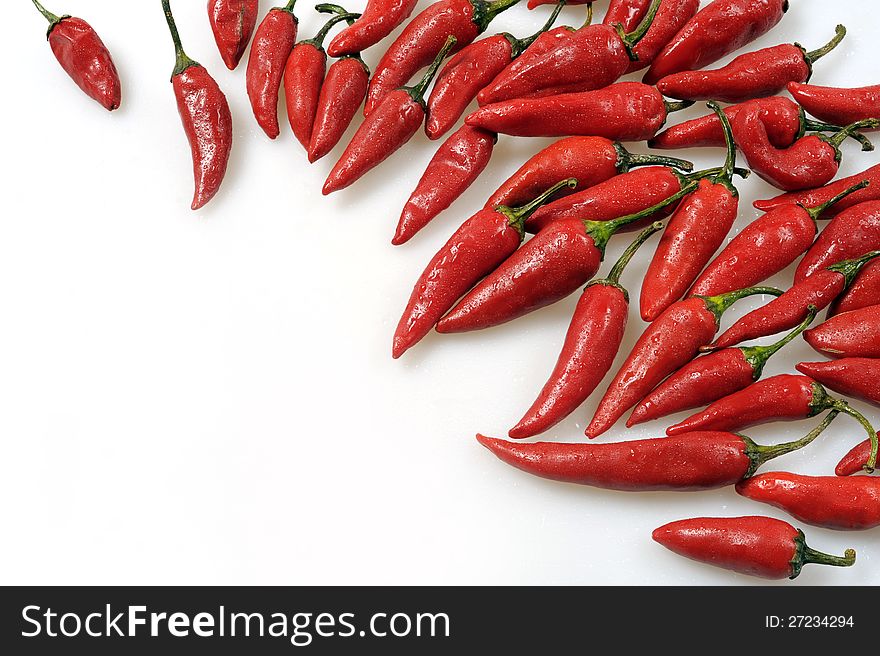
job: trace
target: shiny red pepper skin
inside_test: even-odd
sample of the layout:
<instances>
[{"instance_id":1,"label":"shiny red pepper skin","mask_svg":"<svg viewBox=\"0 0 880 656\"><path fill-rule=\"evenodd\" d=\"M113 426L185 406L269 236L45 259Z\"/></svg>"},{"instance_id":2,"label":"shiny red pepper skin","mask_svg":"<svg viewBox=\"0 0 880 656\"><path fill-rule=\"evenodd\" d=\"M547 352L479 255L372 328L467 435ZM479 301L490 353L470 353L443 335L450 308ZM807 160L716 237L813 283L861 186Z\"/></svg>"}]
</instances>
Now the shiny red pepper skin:
<instances>
[{"instance_id":1,"label":"shiny red pepper skin","mask_svg":"<svg viewBox=\"0 0 880 656\"><path fill-rule=\"evenodd\" d=\"M767 212L783 205L792 205L799 204L809 207L821 205L846 189L863 180L869 181L869 186L849 196L840 202L828 208L821 214L820 218L831 218L837 214L855 205L874 200L880 200L880 163L861 173L837 180L823 187L816 189L779 195L772 199L755 201L753 205L759 210Z\"/></svg>"},{"instance_id":2,"label":"shiny red pepper skin","mask_svg":"<svg viewBox=\"0 0 880 656\"><path fill-rule=\"evenodd\" d=\"M330 152L343 136L365 98L369 77L369 70L361 58L354 56L345 56L331 63L321 87L313 126L308 147L308 157L310 162L315 162Z\"/></svg>"},{"instance_id":3,"label":"shiny red pepper skin","mask_svg":"<svg viewBox=\"0 0 880 656\"><path fill-rule=\"evenodd\" d=\"M839 125L846 125L869 118L880 118L880 85L846 89L811 85L792 82L787 87L788 91L801 106L812 115L821 120Z\"/></svg>"},{"instance_id":4,"label":"shiny red pepper skin","mask_svg":"<svg viewBox=\"0 0 880 656\"><path fill-rule=\"evenodd\" d=\"M804 336L807 342L817 351L831 357L840 358L857 357L880 358L880 305L874 305L837 315L819 326L806 332Z\"/></svg>"},{"instance_id":5,"label":"shiny red pepper skin","mask_svg":"<svg viewBox=\"0 0 880 656\"><path fill-rule=\"evenodd\" d=\"M699 10L700 0L663 0L655 19L645 36L637 43L633 50L638 59L629 63L626 73L631 73L649 67L660 53L675 36ZM630 32L638 23L630 27L624 26L625 31ZM639 21L644 17L645 11L641 11ZM645 10L650 5L648 1L645 5ZM636 4L643 4L641 0L637 0ZM607 15L604 23L609 24Z\"/></svg>"},{"instance_id":6,"label":"shiny red pepper skin","mask_svg":"<svg viewBox=\"0 0 880 656\"><path fill-rule=\"evenodd\" d=\"M750 516L731 518L699 518L676 521L662 526L653 532L653 539L676 554L717 567L752 576L768 579L793 579L799 575L804 564L813 563L837 566L852 566L855 561L855 552L850 548L842 558L813 551L806 546L803 532L783 521L765 517Z\"/></svg>"},{"instance_id":7,"label":"shiny red pepper skin","mask_svg":"<svg viewBox=\"0 0 880 656\"><path fill-rule=\"evenodd\" d=\"M646 15L651 4L651 0L611 0L602 23L608 25L620 24L625 32L629 32L636 28ZM584 4L585 1L578 0L577 2L568 4ZM529 9L533 8L532 4L533 0L530 0ZM550 2L553 0L542 0L545 2Z\"/></svg>"},{"instance_id":8,"label":"shiny red pepper skin","mask_svg":"<svg viewBox=\"0 0 880 656\"><path fill-rule=\"evenodd\" d=\"M441 145L429 163L419 182L403 208L392 244L397 245L405 243L440 213L447 208L472 184L489 163L497 138L495 134L467 126L462 126ZM526 197L510 202L499 202L485 209L494 209L496 205L518 206L533 198L563 176L558 176Z\"/></svg>"},{"instance_id":9,"label":"shiny red pepper skin","mask_svg":"<svg viewBox=\"0 0 880 656\"><path fill-rule=\"evenodd\" d=\"M656 84L661 78L681 71L701 69L749 43L766 33L780 21L788 8L788 0L714 0L699 11L678 33L655 59L644 79L647 84Z\"/></svg>"},{"instance_id":10,"label":"shiny red pepper skin","mask_svg":"<svg viewBox=\"0 0 880 656\"><path fill-rule=\"evenodd\" d=\"M880 250L880 202L872 201L855 206L837 215L823 230L797 267L794 278L796 283L802 282L822 269L845 260L856 258L870 251Z\"/></svg>"},{"instance_id":11,"label":"shiny red pepper skin","mask_svg":"<svg viewBox=\"0 0 880 656\"><path fill-rule=\"evenodd\" d=\"M845 292L835 301L829 309L829 317L841 313L856 310L876 304L880 296L880 261L872 261L865 266Z\"/></svg>"},{"instance_id":12,"label":"shiny red pepper skin","mask_svg":"<svg viewBox=\"0 0 880 656\"><path fill-rule=\"evenodd\" d=\"M360 19L342 31L332 40L327 49L329 55L336 58L361 52L382 40L409 17L417 4L417 0L368 0Z\"/></svg>"},{"instance_id":13,"label":"shiny red pepper skin","mask_svg":"<svg viewBox=\"0 0 880 656\"><path fill-rule=\"evenodd\" d=\"M825 362L806 362L796 365L797 370L821 383L832 390L848 396L862 399L880 406L880 359L854 357Z\"/></svg>"},{"instance_id":14,"label":"shiny red pepper skin","mask_svg":"<svg viewBox=\"0 0 880 656\"><path fill-rule=\"evenodd\" d=\"M855 447L844 456L835 468L835 475L840 477L847 476L851 476L855 474L864 472L865 467L871 452L871 440L867 439ZM880 438L880 432L877 437Z\"/></svg>"},{"instance_id":15,"label":"shiny red pepper skin","mask_svg":"<svg viewBox=\"0 0 880 656\"><path fill-rule=\"evenodd\" d=\"M293 5L296 0L292 0L286 7L278 7L271 9L256 30L249 57L246 76L247 91L255 118L260 126L272 140L280 134L277 111L279 95L285 64L296 41L298 24L298 20L293 13Z\"/></svg>"},{"instance_id":16,"label":"shiny red pepper skin","mask_svg":"<svg viewBox=\"0 0 880 656\"><path fill-rule=\"evenodd\" d=\"M215 39L223 61L230 70L235 70L246 50L255 29L259 7L259 0L209 0L207 4L209 19Z\"/></svg>"}]
</instances>

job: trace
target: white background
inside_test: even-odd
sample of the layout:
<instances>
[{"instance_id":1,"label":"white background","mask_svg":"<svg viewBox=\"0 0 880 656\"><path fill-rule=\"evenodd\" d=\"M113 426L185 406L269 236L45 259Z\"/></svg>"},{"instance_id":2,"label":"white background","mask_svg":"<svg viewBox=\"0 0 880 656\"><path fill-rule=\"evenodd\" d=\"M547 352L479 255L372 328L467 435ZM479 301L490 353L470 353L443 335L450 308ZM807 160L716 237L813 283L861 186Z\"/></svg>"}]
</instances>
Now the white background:
<instances>
[{"instance_id":1,"label":"white background","mask_svg":"<svg viewBox=\"0 0 880 656\"><path fill-rule=\"evenodd\" d=\"M58 67L44 39L45 22L27 1L6 3L2 220L0 228L0 431L3 437L0 577L8 584L746 584L758 581L678 558L649 539L653 528L684 517L783 513L738 497L732 488L701 494L626 494L569 486L530 477L502 464L473 441L477 431L502 437L531 403L554 363L577 296L514 323L481 333L429 337L398 362L390 358L391 335L413 283L432 254L497 185L549 140L501 138L489 169L455 205L403 248L389 245L400 210L436 146L420 134L400 153L347 190L323 199L320 186L341 148L312 167L286 125L276 143L265 138L251 116L244 88L245 61L235 73L226 70L215 47L202 0L173 2L186 50L210 70L227 94L235 119L235 144L225 185L208 208L193 214L190 158L169 82L175 56L158 1L52 0L47 8L89 19L112 51L125 85L122 109L110 115L82 94ZM838 21L851 30L843 46L816 65L814 83L857 86L877 82L875 49L880 22L869 3L799 0L778 27L752 47L798 40L811 49L828 41ZM859 552L857 566L846 570L809 566L794 584L880 584L879 533L844 534L805 526L811 547L839 554L850 545ZM865 437L856 423L842 416L820 442L775 464L801 473L828 474L841 455ZM528 34L547 18L549 6L530 14L523 5L504 14L488 30ZM544 439L579 441L599 394ZM801 340L770 362L765 375L790 372L797 361L821 359ZM748 430L757 441L791 440L809 431L815 420ZM776 193L754 178L743 184L739 229L757 216L750 202ZM847 143L842 173L856 173L879 160ZM660 436L671 418L626 433L617 429L603 440ZM322 20L304 1L298 9L301 39L311 37ZM634 297L651 248L645 248L623 278ZM721 150L682 152L700 167L719 165ZM644 327L634 309L621 359ZM630 239L624 235L609 246L604 274ZM728 314L724 326L761 301L753 298ZM581 24L583 8L563 12L568 24ZM880 422L878 409L855 402L873 421ZM672 121L705 114L701 105ZM772 282L789 286L791 269ZM599 20L608 3L596 2Z\"/></svg>"}]
</instances>

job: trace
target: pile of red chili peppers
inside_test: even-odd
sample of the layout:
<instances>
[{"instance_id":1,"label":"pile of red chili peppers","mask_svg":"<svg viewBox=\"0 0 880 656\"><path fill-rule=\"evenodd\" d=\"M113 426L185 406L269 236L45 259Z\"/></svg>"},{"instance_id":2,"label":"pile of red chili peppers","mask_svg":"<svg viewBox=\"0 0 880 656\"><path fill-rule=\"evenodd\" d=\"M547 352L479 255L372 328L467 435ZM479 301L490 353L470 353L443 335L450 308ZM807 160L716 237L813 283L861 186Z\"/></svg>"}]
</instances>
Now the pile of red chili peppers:
<instances>
[{"instance_id":1,"label":"pile of red chili peppers","mask_svg":"<svg viewBox=\"0 0 880 656\"><path fill-rule=\"evenodd\" d=\"M308 38L299 40L294 0L261 14L257 0L209 0L208 21L224 64L232 71L247 56L244 85L256 123L271 140L279 136L278 104L282 89L290 129L312 163L335 152L355 120L361 120L330 170L322 191L327 195L354 184L424 130L430 140L445 136L402 210L393 243L404 244L456 201L490 164L498 138L557 137L530 157L455 230L418 278L393 337L393 358L398 358L429 334L483 330L518 319L583 289L549 378L509 435L514 441L538 436L578 411L611 371L626 336L630 296L620 277L636 251L661 234L639 292L640 334L609 382L585 431L591 439L607 433L626 416L627 427L687 410L697 412L667 427L667 437L606 443L517 442L477 436L502 461L531 474L563 482L628 491L695 491L729 486L748 499L775 506L800 522L843 531L880 527L877 426L841 395L880 407L880 165L837 180L844 141L853 137L866 152L874 148L863 132L880 128L880 84L840 89L808 83L829 64L847 29L839 24L828 44L812 51L791 43L740 53L724 67L711 66L772 30L790 8L784 0L611 0L605 20L594 24L592 2L580 26L554 26L565 1L529 0L529 9L555 4L527 37L501 33L479 39L496 17L519 0L436 0L414 15L416 0L368 0L361 14L330 3L314 7L330 17ZM855 551L832 557L807 547L802 530L767 516L683 519L654 530L654 539L676 553L734 571L769 578L795 578L807 563L850 567ZM233 145L232 116L225 95L207 69L186 54L168 0L160 0L176 52L171 84L191 150L195 186L192 209L202 208L220 191ZM84 92L110 111L121 106L121 82L109 50L83 19L53 14L32 0L47 22L50 47L63 68ZM768 461L809 446L840 413L856 420L868 439L849 445L833 476L809 476L783 471L755 474ZM828 412L800 441L759 446L738 431L756 424L814 418ZM751 171L784 194L754 203L761 214L735 236L731 235L740 210L738 185ZM797 364L797 372L760 379L767 359L800 337L827 360ZM644 142L657 149L722 148L717 167L698 171L685 159L631 152L623 142ZM607 244L617 233L640 231L607 275L598 278ZM750 296L770 296L768 301L720 331L726 309ZM406 23L371 72L361 55ZM671 116L701 100L712 112L662 130ZM786 290L767 286L765 281L796 265ZM623 78L646 68L640 80Z\"/></svg>"}]
</instances>

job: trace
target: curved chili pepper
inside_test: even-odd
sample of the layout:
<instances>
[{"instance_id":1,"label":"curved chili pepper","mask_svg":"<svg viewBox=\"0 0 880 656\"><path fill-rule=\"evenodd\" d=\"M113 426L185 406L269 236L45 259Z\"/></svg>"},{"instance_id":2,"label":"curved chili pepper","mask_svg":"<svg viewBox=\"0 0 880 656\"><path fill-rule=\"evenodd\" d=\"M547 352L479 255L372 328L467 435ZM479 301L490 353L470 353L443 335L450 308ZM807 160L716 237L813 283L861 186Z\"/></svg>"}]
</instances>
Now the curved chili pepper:
<instances>
[{"instance_id":1,"label":"curved chili pepper","mask_svg":"<svg viewBox=\"0 0 880 656\"><path fill-rule=\"evenodd\" d=\"M436 326L438 333L456 333L477 330L500 325L565 298L595 275L602 261L607 243L614 234L624 227L654 215L664 207L675 202L694 189L692 185L647 210L611 221L601 222L584 221L577 219L554 222L541 231L474 287Z\"/></svg>"},{"instance_id":2,"label":"curved chili pepper","mask_svg":"<svg viewBox=\"0 0 880 656\"><path fill-rule=\"evenodd\" d=\"M831 357L863 357L880 358L880 305L873 305L864 308L836 315L819 326L806 332L803 337L817 351Z\"/></svg>"},{"instance_id":3,"label":"curved chili pepper","mask_svg":"<svg viewBox=\"0 0 880 656\"><path fill-rule=\"evenodd\" d=\"M197 210L211 200L219 189L225 175L232 145L232 117L226 98L216 82L200 64L187 56L184 52L170 6L170 0L162 0L162 5L175 48L176 62L171 79L179 111L192 153L195 187L191 209Z\"/></svg>"},{"instance_id":4,"label":"curved chili pepper","mask_svg":"<svg viewBox=\"0 0 880 656\"><path fill-rule=\"evenodd\" d=\"M797 370L839 393L852 397L856 397L870 402L880 406L880 359L862 358L855 357L825 362L806 362L796 365Z\"/></svg>"},{"instance_id":5,"label":"curved chili pepper","mask_svg":"<svg viewBox=\"0 0 880 656\"><path fill-rule=\"evenodd\" d=\"M669 221L644 277L640 298L640 311L642 319L650 323L673 303L682 298L726 238L737 218L739 195L733 183L736 149L727 117L716 103L708 103L722 121L727 147L727 156L723 169L713 178L701 180L697 189L682 201Z\"/></svg>"},{"instance_id":6,"label":"curved chili pepper","mask_svg":"<svg viewBox=\"0 0 880 656\"><path fill-rule=\"evenodd\" d=\"M806 544L804 533L786 522L766 517L751 516L731 518L700 518L676 521L665 525L655 530L652 535L654 540L675 553L693 560L740 573L767 579L795 579L806 564L818 564L839 567L850 567L855 563L856 551L848 548L842 558L813 550Z\"/></svg>"},{"instance_id":7,"label":"curved chili pepper","mask_svg":"<svg viewBox=\"0 0 880 656\"><path fill-rule=\"evenodd\" d=\"M524 236L523 224L526 217L563 186L575 186L577 180L567 179L558 183L526 205L516 208L500 206L492 209L482 209L465 221L433 258L418 280L394 334L392 356L398 358L427 334L456 301L484 276L492 271L517 249Z\"/></svg>"},{"instance_id":8,"label":"curved chili pepper","mask_svg":"<svg viewBox=\"0 0 880 656\"><path fill-rule=\"evenodd\" d=\"M828 317L845 312L856 310L876 304L880 296L880 261L872 261L863 268L846 291L835 301L829 309Z\"/></svg>"},{"instance_id":9,"label":"curved chili pepper","mask_svg":"<svg viewBox=\"0 0 880 656\"><path fill-rule=\"evenodd\" d=\"M216 43L226 66L232 71L236 68L245 52L255 29L260 0L208 0L208 9L209 19Z\"/></svg>"},{"instance_id":10,"label":"curved chili pepper","mask_svg":"<svg viewBox=\"0 0 880 656\"><path fill-rule=\"evenodd\" d=\"M626 73L631 73L649 67L657 56L699 10L700 0L662 0L655 19L645 35L632 50L638 59L629 63ZM607 15L604 23L609 24ZM633 29L625 27L626 30Z\"/></svg>"},{"instance_id":11,"label":"curved chili pepper","mask_svg":"<svg viewBox=\"0 0 880 656\"><path fill-rule=\"evenodd\" d=\"M693 295L714 295L761 282L783 270L809 249L818 231L816 220L836 203L843 202L850 194L855 195L869 184L864 180L817 206L784 205L772 210L747 226L728 244L699 277L689 292Z\"/></svg>"},{"instance_id":12,"label":"curved chili pepper","mask_svg":"<svg viewBox=\"0 0 880 656\"><path fill-rule=\"evenodd\" d=\"M789 5L788 0L713 0L690 19L672 40L655 59L643 80L649 84L656 84L661 78L681 71L701 69L746 45L766 33L781 20Z\"/></svg>"},{"instance_id":13,"label":"curved chili pepper","mask_svg":"<svg viewBox=\"0 0 880 656\"><path fill-rule=\"evenodd\" d=\"M566 93L547 97L517 99L486 105L467 116L466 124L495 132L517 136L550 137L577 135L601 136L617 141L641 141L651 138L664 124L670 112L684 109L687 105L666 102L655 88L636 82L620 82L599 90L576 93Z\"/></svg>"},{"instance_id":14,"label":"curved chili pepper","mask_svg":"<svg viewBox=\"0 0 880 656\"><path fill-rule=\"evenodd\" d=\"M480 91L554 23L564 3L560 1L548 20L537 33L523 39L517 39L507 32L473 42L451 57L439 74L428 100L428 117L424 128L429 139L437 139L451 129Z\"/></svg>"},{"instance_id":15,"label":"curved chili pepper","mask_svg":"<svg viewBox=\"0 0 880 656\"><path fill-rule=\"evenodd\" d=\"M711 345L702 350L715 350L732 346L739 343L775 334L792 328L805 319L808 313L807 306L814 306L821 311L842 293L861 269L867 262L880 256L880 251L874 251L856 259L843 261L816 272L807 279L795 284L780 297L742 317L736 322Z\"/></svg>"},{"instance_id":16,"label":"curved chili pepper","mask_svg":"<svg viewBox=\"0 0 880 656\"><path fill-rule=\"evenodd\" d=\"M872 449L872 440L867 439L848 452L841 460L835 468L835 476L851 476L857 473L862 473L866 470L868 461L870 457ZM880 439L880 433L878 433L878 439Z\"/></svg>"},{"instance_id":17,"label":"curved chili pepper","mask_svg":"<svg viewBox=\"0 0 880 656\"><path fill-rule=\"evenodd\" d=\"M839 88L820 86L792 82L786 87L800 106L819 119L833 123L848 124L871 118L880 118L880 85L867 86L858 88Z\"/></svg>"},{"instance_id":18,"label":"curved chili pepper","mask_svg":"<svg viewBox=\"0 0 880 656\"><path fill-rule=\"evenodd\" d=\"M799 264L795 273L795 283L802 282L823 268L842 261L860 256L867 252L880 249L880 201L863 203L838 214L824 229Z\"/></svg>"},{"instance_id":19,"label":"curved chili pepper","mask_svg":"<svg viewBox=\"0 0 880 656\"><path fill-rule=\"evenodd\" d=\"M46 10L37 0L32 0L38 10L49 22L47 39L54 55L64 70L82 91L109 111L117 109L121 103L121 82L116 68L109 51L93 28L85 20L67 15L58 16Z\"/></svg>"},{"instance_id":20,"label":"curved chili pepper","mask_svg":"<svg viewBox=\"0 0 880 656\"><path fill-rule=\"evenodd\" d=\"M794 330L781 340L769 346L731 348L720 350L692 361L671 375L639 403L626 423L627 427L653 420L681 411L704 406L743 389L760 379L767 360L803 332L813 321L817 312L816 306L810 306L807 318Z\"/></svg>"},{"instance_id":21,"label":"curved chili pepper","mask_svg":"<svg viewBox=\"0 0 880 656\"><path fill-rule=\"evenodd\" d=\"M292 11L297 0L291 0L286 6L271 9L256 30L248 61L246 76L247 91L254 115L259 125L271 139L275 139L280 133L277 110L281 83L285 65L296 40L298 25L298 20Z\"/></svg>"},{"instance_id":22,"label":"curved chili pepper","mask_svg":"<svg viewBox=\"0 0 880 656\"><path fill-rule=\"evenodd\" d=\"M550 429L569 415L589 397L610 369L622 342L627 321L629 295L620 284L620 276L638 248L664 225L657 221L644 231L626 250L614 266L606 279L594 281L586 287L576 307L560 354L554 369L538 397L516 426L509 431L509 437L516 439L531 437Z\"/></svg>"},{"instance_id":23,"label":"curved chili pepper","mask_svg":"<svg viewBox=\"0 0 880 656\"><path fill-rule=\"evenodd\" d=\"M809 435L796 441L772 446L758 445L746 436L725 432L709 431L680 436L599 444L541 442L533 443L510 442L477 435L478 442L507 464L533 475L552 480L620 491L697 491L727 487L750 477L766 462L806 447L820 435L834 418L830 413Z\"/></svg>"},{"instance_id":24,"label":"curved chili pepper","mask_svg":"<svg viewBox=\"0 0 880 656\"><path fill-rule=\"evenodd\" d=\"M308 148L308 157L310 162L314 162L322 158L333 149L343 136L365 98L370 74L369 68L357 53L337 59L329 68L320 90L314 123Z\"/></svg>"},{"instance_id":25,"label":"curved chili pepper","mask_svg":"<svg viewBox=\"0 0 880 656\"><path fill-rule=\"evenodd\" d=\"M400 88L384 96L380 104L360 126L340 158L331 171L321 191L325 195L349 186L400 148L412 138L421 125L426 113L424 95L427 88L447 53L456 43L455 36L450 36L421 81L414 86Z\"/></svg>"},{"instance_id":26,"label":"curved chili pepper","mask_svg":"<svg viewBox=\"0 0 880 656\"><path fill-rule=\"evenodd\" d=\"M783 205L791 205L798 204L810 207L821 205L848 188L861 181L868 181L870 185L847 198L842 202L828 207L818 218L831 218L835 215L855 205L874 200L880 200L880 163L861 173L841 179L819 188L806 191L782 194L772 199L754 201L753 206L759 210L767 212Z\"/></svg>"},{"instance_id":27,"label":"curved chili pepper","mask_svg":"<svg viewBox=\"0 0 880 656\"><path fill-rule=\"evenodd\" d=\"M846 27L838 25L833 39L822 48L809 52L798 44L784 44L741 55L722 68L702 71L684 71L665 76L657 82L657 87L665 96L685 100L715 100L732 103L773 95L783 91L789 82L805 82L811 77L813 63L836 48L846 35Z\"/></svg>"},{"instance_id":28,"label":"curved chili pepper","mask_svg":"<svg viewBox=\"0 0 880 656\"><path fill-rule=\"evenodd\" d=\"M709 343L717 332L721 317L728 308L739 299L756 294L782 294L776 288L754 287L715 297L693 297L673 304L648 326L619 370L599 404L594 416L585 432L588 437L594 438L609 430L621 416L640 401L665 378L685 365L697 355L700 347Z\"/></svg>"},{"instance_id":29,"label":"curved chili pepper","mask_svg":"<svg viewBox=\"0 0 880 656\"><path fill-rule=\"evenodd\" d=\"M520 0L440 0L430 5L415 17L385 52L376 69L370 83L364 114L368 116L386 95L403 86L419 71L431 63L443 47L448 35L455 36L458 48L462 48L471 42L488 27L489 23L500 13L516 4Z\"/></svg>"},{"instance_id":30,"label":"curved chili pepper","mask_svg":"<svg viewBox=\"0 0 880 656\"><path fill-rule=\"evenodd\" d=\"M455 132L439 147L403 208L392 243L398 245L405 243L440 213L451 205L476 179L489 163L498 135L465 125ZM541 192L536 189L529 197L510 202L501 202L486 209L501 205L513 207L523 204ZM549 181L540 189L546 189L553 181Z\"/></svg>"},{"instance_id":31,"label":"curved chili pepper","mask_svg":"<svg viewBox=\"0 0 880 656\"><path fill-rule=\"evenodd\" d=\"M366 6L360 18L341 32L332 40L327 49L329 55L336 58L359 53L381 41L409 17L417 4L418 0L367 0Z\"/></svg>"}]
</instances>

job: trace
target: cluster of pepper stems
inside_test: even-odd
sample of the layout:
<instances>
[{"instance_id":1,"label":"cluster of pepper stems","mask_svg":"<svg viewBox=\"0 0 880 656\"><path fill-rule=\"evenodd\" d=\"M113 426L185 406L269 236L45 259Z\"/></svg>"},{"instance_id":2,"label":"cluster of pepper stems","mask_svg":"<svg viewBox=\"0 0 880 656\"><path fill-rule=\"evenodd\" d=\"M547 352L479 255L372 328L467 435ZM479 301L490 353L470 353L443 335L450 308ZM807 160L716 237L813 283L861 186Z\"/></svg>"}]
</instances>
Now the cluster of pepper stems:
<instances>
[{"instance_id":1,"label":"cluster of pepper stems","mask_svg":"<svg viewBox=\"0 0 880 656\"><path fill-rule=\"evenodd\" d=\"M438 0L416 15L389 46L372 75L360 55L410 18L416 0L368 0L362 15L328 3L314 8L332 16L313 38L298 41L294 2L271 9L258 26L258 0L208 0L209 21L225 65L234 70L248 48L247 91L257 123L274 140L280 133L277 108L282 83L291 129L313 162L334 150L362 105L365 118L324 182L324 195L349 186L407 143L422 125L431 140L452 131L475 99L479 106L438 148L402 212L392 243L402 245L452 204L486 169L499 135L562 138L527 160L440 248L417 282L393 338L395 359L432 331L451 333L490 328L557 302L584 286L555 367L536 400L508 434L514 441L539 435L566 418L591 396L613 365L626 329L629 297L619 278L634 253L657 232L664 231L643 280L638 309L648 325L602 397L585 435L596 439L629 412L627 427L698 407L705 409L668 428L663 438L600 444L525 443L477 436L501 460L539 477L618 490L703 490L733 485L742 496L779 507L803 523L844 530L880 527L880 479L870 476L877 463L878 433L864 416L827 389L880 405L880 165L835 182L845 138L873 148L862 132L880 127L880 85L849 89L809 85L813 64L843 41L847 31L839 24L831 41L814 51L788 43L740 55L722 68L706 68L771 30L790 8L783 0L659 0L611 0L602 24L592 24L592 3L587 1L584 25L553 27L565 0L529 0L528 6L557 5L539 31L521 39L505 33L477 40L496 16L519 0ZM786 522L763 517L689 519L658 528L653 538L677 553L733 570L770 578L796 577L805 563L852 566L855 552L833 557L806 547L803 533ZM171 81L192 151L195 181L194 210L209 202L221 185L232 144L232 119L224 94L204 68L184 53L168 0L161 0L177 55ZM32 0L50 24L48 38L57 59L82 90L110 111L120 106L122 89L111 56L93 29L80 19L52 14ZM842 412L857 420L869 436L841 459L834 476L814 477L782 472L755 474L768 461L806 447ZM739 211L735 180L752 172L785 193L754 204L763 214L723 247ZM802 440L761 446L737 431L760 423L813 417L828 411L821 423ZM620 142L645 140L653 149L724 147L728 156L721 167L699 171L682 158L629 153ZM760 378L769 358L799 336L832 361L799 363L797 374ZM607 243L616 232L642 230L604 279L596 279ZM775 297L717 336L723 313L736 301L755 294ZM671 112L705 100L712 112L661 131ZM786 291L760 285L799 259L793 285ZM740 346L771 335L784 335L768 346ZM644 69L643 82L619 82L623 75ZM335 24L347 25L324 50L323 43ZM819 312L828 309L825 323L810 329ZM735 167L739 151L750 169Z\"/></svg>"}]
</instances>

